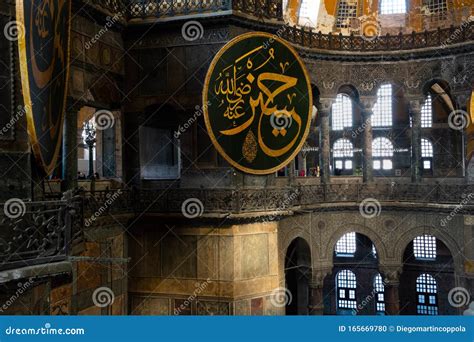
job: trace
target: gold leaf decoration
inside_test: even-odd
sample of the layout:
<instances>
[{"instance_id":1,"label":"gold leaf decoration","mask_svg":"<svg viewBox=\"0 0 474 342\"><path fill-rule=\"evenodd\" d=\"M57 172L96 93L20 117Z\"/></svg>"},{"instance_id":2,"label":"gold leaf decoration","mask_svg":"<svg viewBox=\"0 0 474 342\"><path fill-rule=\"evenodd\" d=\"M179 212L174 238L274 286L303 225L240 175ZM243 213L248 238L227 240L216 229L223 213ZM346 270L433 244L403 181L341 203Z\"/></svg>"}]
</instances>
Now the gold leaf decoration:
<instances>
[{"instance_id":1,"label":"gold leaf decoration","mask_svg":"<svg viewBox=\"0 0 474 342\"><path fill-rule=\"evenodd\" d=\"M257 154L257 143L254 135L252 131L250 130L249 130L243 144L242 149L242 153L245 159L250 163L254 160Z\"/></svg>"}]
</instances>

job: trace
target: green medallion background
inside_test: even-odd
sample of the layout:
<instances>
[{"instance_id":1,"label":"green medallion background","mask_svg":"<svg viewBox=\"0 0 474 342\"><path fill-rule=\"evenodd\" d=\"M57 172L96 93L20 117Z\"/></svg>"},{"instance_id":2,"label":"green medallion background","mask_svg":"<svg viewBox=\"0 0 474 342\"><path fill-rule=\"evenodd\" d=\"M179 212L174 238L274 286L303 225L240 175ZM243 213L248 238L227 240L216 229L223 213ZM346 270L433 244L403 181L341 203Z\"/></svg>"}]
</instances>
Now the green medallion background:
<instances>
[{"instance_id":1,"label":"green medallion background","mask_svg":"<svg viewBox=\"0 0 474 342\"><path fill-rule=\"evenodd\" d=\"M242 35L232 40L221 49L213 61L207 74L203 97L205 120L209 135L216 148L227 161L240 170L255 174L266 174L274 172L289 163L300 150L306 139L311 121L312 99L310 82L303 64L292 47L282 40L268 34L256 32ZM264 151L263 145L272 150L289 149L280 155L270 155ZM235 106L240 102L236 111L228 111L229 106ZM235 134L223 134L229 130L240 131ZM255 108L254 118L251 122L252 112L252 102ZM289 88L279 92L286 83ZM269 101L269 94L273 94L273 101ZM282 115L282 110L292 115ZM273 79L285 77L285 81ZM288 81L294 82L290 87Z\"/></svg>"}]
</instances>

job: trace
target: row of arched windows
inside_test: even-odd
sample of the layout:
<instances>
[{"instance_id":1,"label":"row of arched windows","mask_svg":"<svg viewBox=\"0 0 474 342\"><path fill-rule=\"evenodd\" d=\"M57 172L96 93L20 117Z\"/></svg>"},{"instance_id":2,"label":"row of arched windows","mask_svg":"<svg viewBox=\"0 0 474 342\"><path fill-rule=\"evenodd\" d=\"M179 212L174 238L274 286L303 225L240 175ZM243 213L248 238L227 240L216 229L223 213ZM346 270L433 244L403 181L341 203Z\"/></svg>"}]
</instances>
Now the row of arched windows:
<instances>
[{"instance_id":1,"label":"row of arched windows","mask_svg":"<svg viewBox=\"0 0 474 342\"><path fill-rule=\"evenodd\" d=\"M372 145L373 167L376 170L391 170L393 167L392 159L394 152L394 148L392 143L387 137L378 137L373 140ZM342 138L335 141L333 145L333 150L334 166L336 170L352 170L353 166L353 162L354 150L352 142L348 139ZM421 141L421 153L423 160L423 169L432 169L433 147L432 143L428 139L422 138Z\"/></svg>"},{"instance_id":2,"label":"row of arched windows","mask_svg":"<svg viewBox=\"0 0 474 342\"><path fill-rule=\"evenodd\" d=\"M434 277L427 273L421 273L416 280L417 306L416 308L419 315L438 315L437 287L437 283ZM337 308L343 310L349 309L353 310L357 308L357 279L355 274L351 270L346 269L339 271L336 275ZM374 277L373 284L373 290L375 301L376 312L379 314L385 314L385 286L380 273Z\"/></svg>"},{"instance_id":3,"label":"row of arched windows","mask_svg":"<svg viewBox=\"0 0 474 342\"><path fill-rule=\"evenodd\" d=\"M373 114L371 118L372 127L392 127L393 123L392 116L393 116L392 107L392 97L393 93L391 84L385 84L380 87L377 93L377 101L373 108ZM335 102L332 107L332 130L335 131L353 127L353 106L351 98L347 95L341 93L337 95ZM432 98L430 94L428 94L421 109L421 124L422 128L427 128L432 127L433 119ZM411 125L411 117L410 119L410 127Z\"/></svg>"},{"instance_id":4,"label":"row of arched windows","mask_svg":"<svg viewBox=\"0 0 474 342\"><path fill-rule=\"evenodd\" d=\"M428 273L424 272L420 272L416 279L416 288L412 289L416 291L416 312L421 315L438 315L437 283L434 277ZM344 268L338 272L335 277L336 293L336 302L338 310L353 310L357 308L358 297L357 296L357 278L355 273L349 269ZM427 262L436 260L437 256L437 246L436 239L433 235L424 234L413 239L413 255L415 259ZM351 232L342 236L335 245L335 257L354 258L357 250L357 237L355 232ZM373 286L373 294L375 305L375 309L378 314L385 314L385 284L380 273L377 273L374 277L372 282ZM375 247L372 243L372 256L376 259L376 252Z\"/></svg>"}]
</instances>

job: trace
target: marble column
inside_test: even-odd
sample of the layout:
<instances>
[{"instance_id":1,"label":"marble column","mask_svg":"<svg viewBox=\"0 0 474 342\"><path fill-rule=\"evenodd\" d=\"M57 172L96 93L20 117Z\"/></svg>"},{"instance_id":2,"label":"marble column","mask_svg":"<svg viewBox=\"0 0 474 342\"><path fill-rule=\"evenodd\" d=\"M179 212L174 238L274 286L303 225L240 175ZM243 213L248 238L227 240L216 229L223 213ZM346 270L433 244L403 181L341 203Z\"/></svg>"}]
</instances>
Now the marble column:
<instances>
[{"instance_id":1,"label":"marble column","mask_svg":"<svg viewBox=\"0 0 474 342\"><path fill-rule=\"evenodd\" d=\"M312 271L312 278L309 284L309 294L310 294L308 311L309 315L324 315L324 294L323 290L324 280L327 275L331 273L330 269L319 270L314 268Z\"/></svg>"},{"instance_id":2,"label":"marble column","mask_svg":"<svg viewBox=\"0 0 474 342\"><path fill-rule=\"evenodd\" d=\"M382 275L385 288L385 311L387 315L400 315L400 310L399 288L400 282L401 266L393 267L389 267L385 268L382 266L380 268Z\"/></svg>"},{"instance_id":3,"label":"marble column","mask_svg":"<svg viewBox=\"0 0 474 342\"><path fill-rule=\"evenodd\" d=\"M330 124L329 122L332 103L335 101L331 98L323 98L325 99L320 99L317 105L318 110L318 114L320 118L319 143L319 160L321 183L326 184L330 182Z\"/></svg>"},{"instance_id":4,"label":"marble column","mask_svg":"<svg viewBox=\"0 0 474 342\"><path fill-rule=\"evenodd\" d=\"M363 123L362 122L363 136L363 183L369 183L373 181L373 170L372 147L373 135L371 117L373 113L372 109L376 101L376 97L372 96L368 97L360 97L360 104Z\"/></svg>"},{"instance_id":5,"label":"marble column","mask_svg":"<svg viewBox=\"0 0 474 342\"><path fill-rule=\"evenodd\" d=\"M411 158L411 178L413 183L419 183L421 180L422 170L421 139L421 100L410 100L409 103L410 114L412 123L411 132L411 151L412 149Z\"/></svg>"},{"instance_id":6,"label":"marble column","mask_svg":"<svg viewBox=\"0 0 474 342\"><path fill-rule=\"evenodd\" d=\"M62 162L62 176L63 180L62 185L62 191L71 190L77 188L78 157L78 153L77 149L78 145L77 141L78 131L78 123L77 125L79 107L74 105L72 106L68 106L65 114L63 130L63 139Z\"/></svg>"}]
</instances>

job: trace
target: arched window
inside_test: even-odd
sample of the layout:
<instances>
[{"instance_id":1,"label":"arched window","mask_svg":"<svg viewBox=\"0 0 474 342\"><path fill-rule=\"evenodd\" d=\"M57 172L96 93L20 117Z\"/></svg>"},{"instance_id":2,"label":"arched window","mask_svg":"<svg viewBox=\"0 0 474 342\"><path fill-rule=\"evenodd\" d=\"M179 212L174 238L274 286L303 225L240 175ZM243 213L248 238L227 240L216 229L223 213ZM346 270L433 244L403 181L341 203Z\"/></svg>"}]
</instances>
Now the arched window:
<instances>
[{"instance_id":1,"label":"arched window","mask_svg":"<svg viewBox=\"0 0 474 342\"><path fill-rule=\"evenodd\" d=\"M421 109L421 126L422 128L427 127L432 127L432 99L430 94L429 93Z\"/></svg>"},{"instance_id":2,"label":"arched window","mask_svg":"<svg viewBox=\"0 0 474 342\"><path fill-rule=\"evenodd\" d=\"M353 111L352 106L352 102L349 96L342 94L338 94L335 102L332 106L332 130L341 130L347 127L352 127Z\"/></svg>"},{"instance_id":3,"label":"arched window","mask_svg":"<svg viewBox=\"0 0 474 342\"><path fill-rule=\"evenodd\" d=\"M421 315L438 315L437 292L437 284L435 279L431 275L424 273L419 276L416 281L417 301L417 313Z\"/></svg>"},{"instance_id":4,"label":"arched window","mask_svg":"<svg viewBox=\"0 0 474 342\"><path fill-rule=\"evenodd\" d=\"M357 18L357 14L358 0L339 0L338 4L336 22L336 28L346 28L350 26L350 18Z\"/></svg>"},{"instance_id":5,"label":"arched window","mask_svg":"<svg viewBox=\"0 0 474 342\"><path fill-rule=\"evenodd\" d=\"M339 256L344 256L353 257L355 252L356 252L356 234L355 232L351 232L344 235L340 238L336 244L336 249L335 247L336 255Z\"/></svg>"},{"instance_id":6,"label":"arched window","mask_svg":"<svg viewBox=\"0 0 474 342\"><path fill-rule=\"evenodd\" d=\"M427 139L421 139L421 152L423 168L425 170L432 170L433 152L433 147L431 142Z\"/></svg>"},{"instance_id":7,"label":"arched window","mask_svg":"<svg viewBox=\"0 0 474 342\"><path fill-rule=\"evenodd\" d=\"M406 13L406 0L381 0L380 3L380 13L383 14L397 14Z\"/></svg>"},{"instance_id":8,"label":"arched window","mask_svg":"<svg viewBox=\"0 0 474 342\"><path fill-rule=\"evenodd\" d=\"M372 123L371 121L373 127L392 127L392 84L385 84L380 87L377 92L377 101L373 108Z\"/></svg>"},{"instance_id":9,"label":"arched window","mask_svg":"<svg viewBox=\"0 0 474 342\"><path fill-rule=\"evenodd\" d=\"M338 309L356 309L356 277L354 273L349 270L342 270L337 273L336 277L337 299L337 303Z\"/></svg>"},{"instance_id":10,"label":"arched window","mask_svg":"<svg viewBox=\"0 0 474 342\"><path fill-rule=\"evenodd\" d=\"M333 158L334 162L335 174L342 173L346 174L348 173L352 173L352 169L353 167L352 163L353 155L353 146L351 142L347 139L339 139L334 142L333 148Z\"/></svg>"},{"instance_id":11,"label":"arched window","mask_svg":"<svg viewBox=\"0 0 474 342\"><path fill-rule=\"evenodd\" d=\"M376 170L389 170L393 169L392 159L394 151L393 146L390 140L384 137L380 137L373 140L372 146L373 152L373 168Z\"/></svg>"},{"instance_id":12,"label":"arched window","mask_svg":"<svg viewBox=\"0 0 474 342\"><path fill-rule=\"evenodd\" d=\"M413 251L415 258L419 259L430 260L435 260L437 254L436 237L429 235L424 235L416 237L413 241Z\"/></svg>"},{"instance_id":13,"label":"arched window","mask_svg":"<svg viewBox=\"0 0 474 342\"><path fill-rule=\"evenodd\" d=\"M298 22L300 26L307 27L315 27L317 23L318 14L320 5L320 0L302 0L301 3L298 15Z\"/></svg>"},{"instance_id":14,"label":"arched window","mask_svg":"<svg viewBox=\"0 0 474 342\"><path fill-rule=\"evenodd\" d=\"M377 274L374 279L374 288L375 296L376 302L375 300L376 308L376 312L379 314L383 314L385 313L385 309L384 288L384 283L380 274Z\"/></svg>"},{"instance_id":15,"label":"arched window","mask_svg":"<svg viewBox=\"0 0 474 342\"><path fill-rule=\"evenodd\" d=\"M447 15L447 8L448 10L447 0L423 0L423 4L425 9L425 14L430 16L431 20L441 20L446 19Z\"/></svg>"}]
</instances>

